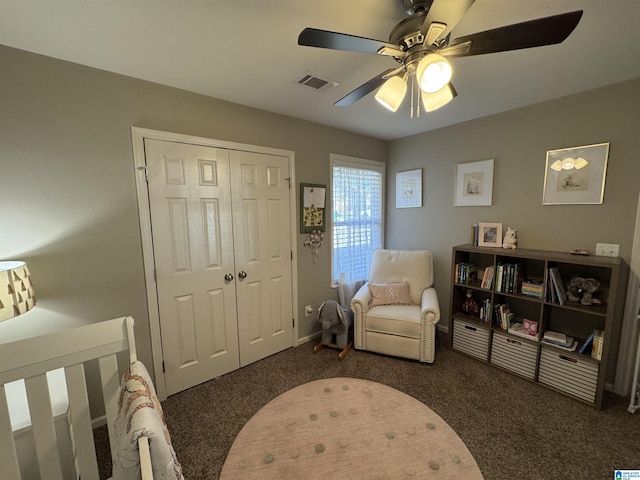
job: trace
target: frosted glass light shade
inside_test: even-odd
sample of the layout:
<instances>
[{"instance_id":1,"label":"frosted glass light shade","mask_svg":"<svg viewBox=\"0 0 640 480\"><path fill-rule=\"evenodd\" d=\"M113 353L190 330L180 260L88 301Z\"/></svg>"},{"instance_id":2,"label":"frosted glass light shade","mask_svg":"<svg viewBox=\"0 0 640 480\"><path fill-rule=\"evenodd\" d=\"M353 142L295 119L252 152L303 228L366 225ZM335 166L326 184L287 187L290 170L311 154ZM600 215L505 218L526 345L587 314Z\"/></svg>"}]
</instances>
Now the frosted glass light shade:
<instances>
[{"instance_id":1,"label":"frosted glass light shade","mask_svg":"<svg viewBox=\"0 0 640 480\"><path fill-rule=\"evenodd\" d=\"M457 94L455 88L450 84L449 84L435 93L430 93L422 92L421 94L423 106L426 112L430 112L436 110L450 102Z\"/></svg>"},{"instance_id":2,"label":"frosted glass light shade","mask_svg":"<svg viewBox=\"0 0 640 480\"><path fill-rule=\"evenodd\" d=\"M34 294L33 286L30 279L30 273L25 263L20 261L8 261L4 262L0 262L0 322L17 316L29 310L34 307L36 302Z\"/></svg>"},{"instance_id":3,"label":"frosted glass light shade","mask_svg":"<svg viewBox=\"0 0 640 480\"><path fill-rule=\"evenodd\" d=\"M428 93L434 93L440 90L451 81L452 74L452 68L450 63L443 56L433 53L424 57L418 64L416 71L416 77L422 91Z\"/></svg>"},{"instance_id":4,"label":"frosted glass light shade","mask_svg":"<svg viewBox=\"0 0 640 480\"><path fill-rule=\"evenodd\" d=\"M406 93L407 87L406 81L402 78L398 76L395 76L388 79L377 92L375 98L379 103L392 112L396 112L402 102Z\"/></svg>"}]
</instances>

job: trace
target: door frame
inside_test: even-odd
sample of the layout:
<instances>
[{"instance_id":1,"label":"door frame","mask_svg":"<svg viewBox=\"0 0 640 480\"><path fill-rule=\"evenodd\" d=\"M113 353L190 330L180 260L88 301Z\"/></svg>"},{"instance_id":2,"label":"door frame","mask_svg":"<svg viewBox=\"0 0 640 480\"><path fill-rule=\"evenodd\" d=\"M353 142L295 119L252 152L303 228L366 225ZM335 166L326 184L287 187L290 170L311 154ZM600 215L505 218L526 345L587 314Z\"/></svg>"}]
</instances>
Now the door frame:
<instances>
[{"instance_id":1,"label":"door frame","mask_svg":"<svg viewBox=\"0 0 640 480\"><path fill-rule=\"evenodd\" d=\"M295 155L293 151L284 150L175 133L149 129L132 126L131 131L140 227L142 242L144 270L154 375L157 394L160 400L167 399L165 377L163 369L163 358L157 289L155 278L155 263L153 253L153 246L148 185L146 178L146 168L144 144L145 139L161 140L181 143L275 155L287 157L289 161L289 169L290 187L289 191L290 215L291 272L292 290L293 330L292 347L298 346L298 300L296 214L295 161Z\"/></svg>"}]
</instances>

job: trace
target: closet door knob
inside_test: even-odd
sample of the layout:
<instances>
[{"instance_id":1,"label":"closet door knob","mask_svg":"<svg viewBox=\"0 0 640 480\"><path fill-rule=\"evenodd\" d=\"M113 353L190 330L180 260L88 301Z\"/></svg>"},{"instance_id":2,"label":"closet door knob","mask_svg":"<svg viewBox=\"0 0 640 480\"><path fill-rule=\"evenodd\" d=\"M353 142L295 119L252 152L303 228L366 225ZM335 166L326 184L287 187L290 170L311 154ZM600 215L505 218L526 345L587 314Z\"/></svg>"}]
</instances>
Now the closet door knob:
<instances>
[{"instance_id":1,"label":"closet door knob","mask_svg":"<svg viewBox=\"0 0 640 480\"><path fill-rule=\"evenodd\" d=\"M232 281L234 278L232 274L231 273L227 273L224 277L225 280L228 281Z\"/></svg>"},{"instance_id":2,"label":"closet door knob","mask_svg":"<svg viewBox=\"0 0 640 480\"><path fill-rule=\"evenodd\" d=\"M244 271L240 271L238 274L239 278L241 279L245 279L247 277L247 273Z\"/></svg>"}]
</instances>

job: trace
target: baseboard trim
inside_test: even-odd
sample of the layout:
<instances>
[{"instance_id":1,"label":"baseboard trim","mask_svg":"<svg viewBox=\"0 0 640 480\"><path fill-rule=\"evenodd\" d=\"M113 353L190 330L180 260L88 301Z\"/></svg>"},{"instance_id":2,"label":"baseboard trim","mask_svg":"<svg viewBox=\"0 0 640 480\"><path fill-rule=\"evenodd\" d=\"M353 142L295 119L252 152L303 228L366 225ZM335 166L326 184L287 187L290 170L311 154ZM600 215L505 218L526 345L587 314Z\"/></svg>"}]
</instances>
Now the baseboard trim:
<instances>
[{"instance_id":1,"label":"baseboard trim","mask_svg":"<svg viewBox=\"0 0 640 480\"><path fill-rule=\"evenodd\" d=\"M301 345L308 342L320 337L322 333L323 332L319 331L298 339L297 346Z\"/></svg>"},{"instance_id":2,"label":"baseboard trim","mask_svg":"<svg viewBox=\"0 0 640 480\"><path fill-rule=\"evenodd\" d=\"M103 415L92 419L92 428L95 429L103 426L106 425L106 415Z\"/></svg>"}]
</instances>

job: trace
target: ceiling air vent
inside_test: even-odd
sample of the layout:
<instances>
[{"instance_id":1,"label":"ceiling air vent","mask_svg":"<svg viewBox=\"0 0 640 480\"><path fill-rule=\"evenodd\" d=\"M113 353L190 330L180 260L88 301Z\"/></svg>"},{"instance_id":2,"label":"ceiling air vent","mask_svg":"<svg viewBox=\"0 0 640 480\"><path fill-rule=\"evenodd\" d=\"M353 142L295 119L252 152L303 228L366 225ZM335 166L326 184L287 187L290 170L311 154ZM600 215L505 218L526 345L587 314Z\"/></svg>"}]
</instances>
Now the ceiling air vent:
<instances>
[{"instance_id":1,"label":"ceiling air vent","mask_svg":"<svg viewBox=\"0 0 640 480\"><path fill-rule=\"evenodd\" d=\"M305 72L301 77L295 80L296 83L306 86L315 90L319 92L324 92L338 85L338 82L321 78L314 74L310 72Z\"/></svg>"}]
</instances>

